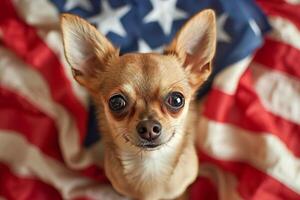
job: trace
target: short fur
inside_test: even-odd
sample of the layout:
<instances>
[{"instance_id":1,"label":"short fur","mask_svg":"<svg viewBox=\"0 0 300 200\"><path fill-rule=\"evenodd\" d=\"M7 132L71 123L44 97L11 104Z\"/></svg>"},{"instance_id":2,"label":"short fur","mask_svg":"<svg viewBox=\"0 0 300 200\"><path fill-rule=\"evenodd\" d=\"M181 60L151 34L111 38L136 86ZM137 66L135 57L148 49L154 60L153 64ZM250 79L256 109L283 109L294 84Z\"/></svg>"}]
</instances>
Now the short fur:
<instances>
[{"instance_id":1,"label":"short fur","mask_svg":"<svg viewBox=\"0 0 300 200\"><path fill-rule=\"evenodd\" d=\"M104 166L106 174L115 189L121 194L132 198L146 200L171 199L178 198L196 178L198 170L198 161L195 146L195 133L196 105L193 97L195 92L208 77L211 72L211 62L215 53L216 37L215 16L213 10L206 10L197 14L185 24L163 54L150 53L144 54L132 53L119 56L119 51L101 34L95 28L79 17L68 14L63 14L61 22L66 59L72 67L74 78L89 91L98 110L99 126L103 135L104 145ZM154 119L160 122L162 126L162 132L159 139L161 145L153 149L146 148L139 146L141 142L136 130L137 123L146 119ZM172 112L165 106L165 98L172 91L177 91L183 94L185 101L184 107L179 112ZM116 93L125 95L128 102L126 109L121 115L117 115L110 110L108 104L109 98Z\"/></svg>"}]
</instances>

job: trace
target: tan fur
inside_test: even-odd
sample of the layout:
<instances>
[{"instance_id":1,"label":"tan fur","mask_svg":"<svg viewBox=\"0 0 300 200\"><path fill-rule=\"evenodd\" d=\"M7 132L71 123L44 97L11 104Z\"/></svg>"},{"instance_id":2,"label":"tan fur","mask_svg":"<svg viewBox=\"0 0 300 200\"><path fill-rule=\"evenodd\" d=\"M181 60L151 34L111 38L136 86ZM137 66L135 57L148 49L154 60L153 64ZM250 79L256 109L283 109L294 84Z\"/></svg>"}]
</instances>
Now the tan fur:
<instances>
[{"instance_id":1,"label":"tan fur","mask_svg":"<svg viewBox=\"0 0 300 200\"><path fill-rule=\"evenodd\" d=\"M172 199L180 197L191 183L195 180L198 170L198 161L194 143L195 132L196 106L193 97L196 90L207 78L211 70L211 63L215 50L216 37L214 12L208 9L194 16L182 29L163 54L150 53L146 54L133 53L120 56L118 50L102 35L93 27L84 20L72 15L62 15L62 25L65 53L66 57L74 72L74 77L77 81L88 89L98 109L98 116L104 143L104 166L106 174L113 186L118 192L131 198L147 200ZM162 133L159 139L161 145L154 149L147 149L137 146L139 139L136 129L137 123L145 119L154 119L160 122L162 126ZM182 93L185 99L185 105L179 112L172 112L165 106L165 98L172 90ZM120 93L127 97L128 104L121 116L111 112L108 106L109 98L116 93Z\"/></svg>"}]
</instances>

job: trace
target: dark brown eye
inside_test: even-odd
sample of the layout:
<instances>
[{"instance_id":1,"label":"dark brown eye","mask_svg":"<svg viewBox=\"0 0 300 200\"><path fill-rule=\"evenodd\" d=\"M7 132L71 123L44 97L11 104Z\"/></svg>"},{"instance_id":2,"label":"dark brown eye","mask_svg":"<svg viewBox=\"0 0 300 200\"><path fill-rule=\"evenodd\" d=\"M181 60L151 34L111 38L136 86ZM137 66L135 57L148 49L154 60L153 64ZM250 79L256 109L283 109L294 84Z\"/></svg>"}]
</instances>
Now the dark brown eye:
<instances>
[{"instance_id":1,"label":"dark brown eye","mask_svg":"<svg viewBox=\"0 0 300 200\"><path fill-rule=\"evenodd\" d=\"M165 105L166 104L168 109L173 112L176 112L184 106L185 100L183 95L179 92L173 92L169 93L165 101Z\"/></svg>"},{"instance_id":2,"label":"dark brown eye","mask_svg":"<svg viewBox=\"0 0 300 200\"><path fill-rule=\"evenodd\" d=\"M118 113L122 112L125 108L127 104L127 102L124 96L120 94L117 94L113 96L109 99L109 107L111 111Z\"/></svg>"}]
</instances>

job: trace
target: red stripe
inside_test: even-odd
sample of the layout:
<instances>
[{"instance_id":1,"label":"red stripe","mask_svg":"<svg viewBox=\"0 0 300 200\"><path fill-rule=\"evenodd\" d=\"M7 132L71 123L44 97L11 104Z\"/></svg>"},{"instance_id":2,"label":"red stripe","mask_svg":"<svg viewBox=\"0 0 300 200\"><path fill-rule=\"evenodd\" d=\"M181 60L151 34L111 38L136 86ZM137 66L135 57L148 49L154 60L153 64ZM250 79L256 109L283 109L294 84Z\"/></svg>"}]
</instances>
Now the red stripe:
<instances>
[{"instance_id":1,"label":"red stripe","mask_svg":"<svg viewBox=\"0 0 300 200\"><path fill-rule=\"evenodd\" d=\"M93 165L91 166L90 166L82 170L81 169L81 174L92 179L97 181L102 184L109 184L109 180L108 179L105 175L105 174L104 170L98 167L98 166Z\"/></svg>"},{"instance_id":2,"label":"red stripe","mask_svg":"<svg viewBox=\"0 0 300 200\"><path fill-rule=\"evenodd\" d=\"M300 29L300 5L290 4L286 2L278 2L278 0L256 0L256 1L268 16L279 16L287 19L293 23Z\"/></svg>"},{"instance_id":3,"label":"red stripe","mask_svg":"<svg viewBox=\"0 0 300 200\"><path fill-rule=\"evenodd\" d=\"M300 54L300 50L297 49L289 45L269 38L265 38L265 45L257 51L254 60L259 63L271 69L280 71L288 74L294 77L300 78L299 62ZM270 55L272 55L272 59L269 59Z\"/></svg>"},{"instance_id":4,"label":"red stripe","mask_svg":"<svg viewBox=\"0 0 300 200\"><path fill-rule=\"evenodd\" d=\"M81 197L77 198L72 199L74 200L93 200L93 199L86 197Z\"/></svg>"},{"instance_id":5,"label":"red stripe","mask_svg":"<svg viewBox=\"0 0 300 200\"><path fill-rule=\"evenodd\" d=\"M208 178L202 177L198 177L196 181L192 184L189 190L189 199L192 200L218 200L218 191L216 187Z\"/></svg>"},{"instance_id":6,"label":"red stripe","mask_svg":"<svg viewBox=\"0 0 300 200\"><path fill-rule=\"evenodd\" d=\"M33 179L29 178L21 178L15 175L10 171L8 167L1 163L0 164L0 195L4 197L9 200L42 200L40 199L47 200L58 200L62 199L58 191L52 187L38 180Z\"/></svg>"},{"instance_id":7,"label":"red stripe","mask_svg":"<svg viewBox=\"0 0 300 200\"><path fill-rule=\"evenodd\" d=\"M0 88L0 129L7 130L12 130L22 134L30 143L38 147L41 151L55 159L61 161L63 160L61 152L59 150L58 137L58 133L54 121L47 116L35 107L25 99L17 94L10 91L1 87Z\"/></svg>"},{"instance_id":8,"label":"red stripe","mask_svg":"<svg viewBox=\"0 0 300 200\"><path fill-rule=\"evenodd\" d=\"M282 4L291 4L287 2L289 1L287 0L260 0L263 1L272 1L270 2L279 4L281 3ZM258 0L257 0L255 1L260 1ZM293 5L293 4L292 3L292 5Z\"/></svg>"},{"instance_id":9,"label":"red stripe","mask_svg":"<svg viewBox=\"0 0 300 200\"><path fill-rule=\"evenodd\" d=\"M246 129L258 134L262 132L267 132L275 135L283 141L287 146L296 156L300 157L300 126L285 119L266 111L259 99L253 88L253 83L251 79L251 71L247 70L241 79L235 95L229 95L216 89L212 89L204 106L204 115L208 118L215 121L226 123L233 124L244 129Z\"/></svg>"},{"instance_id":10,"label":"red stripe","mask_svg":"<svg viewBox=\"0 0 300 200\"><path fill-rule=\"evenodd\" d=\"M0 8L0 27L3 33L3 44L10 49L27 63L41 74L48 83L53 98L67 109L74 117L80 133L80 138L82 142L86 132L86 128L87 114L85 109L73 93L71 85L69 81L64 73L62 65L57 57L38 35L36 29L28 25L18 17L16 12L12 4L9 0L2 0Z\"/></svg>"},{"instance_id":11,"label":"red stripe","mask_svg":"<svg viewBox=\"0 0 300 200\"><path fill-rule=\"evenodd\" d=\"M213 158L209 156L203 152L199 152L200 163L204 163L207 162L211 164L214 164L221 168L225 171L229 172L236 176L238 181L237 186L237 190L243 199L248 200L285 200L289 199L292 200L300 199L300 195L290 189L280 182L268 175L264 173L249 165L243 163L235 162L224 161Z\"/></svg>"}]
</instances>

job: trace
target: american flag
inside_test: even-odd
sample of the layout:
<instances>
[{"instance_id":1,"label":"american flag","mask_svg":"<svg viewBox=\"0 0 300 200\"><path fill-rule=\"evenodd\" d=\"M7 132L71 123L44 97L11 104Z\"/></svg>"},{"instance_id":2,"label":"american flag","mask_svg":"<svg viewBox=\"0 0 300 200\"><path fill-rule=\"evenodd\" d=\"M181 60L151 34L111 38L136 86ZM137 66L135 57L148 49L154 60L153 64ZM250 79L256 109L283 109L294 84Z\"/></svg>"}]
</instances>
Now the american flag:
<instances>
[{"instance_id":1,"label":"american flag","mask_svg":"<svg viewBox=\"0 0 300 200\"><path fill-rule=\"evenodd\" d=\"M59 22L59 13L66 12L80 15L93 24L116 45L120 47L122 53L134 51L146 52L151 51L161 51L187 19L192 15L205 8L213 8L218 16L218 46L212 77L200 91L198 96L202 103L199 112L198 130L200 138L197 142L200 164L199 176L190 189L190 200L236 200L240 199L263 200L300 200L300 67L300 0L294 0L144 0L18 0L0 0L0 199L112 199L119 197L110 195L112 189L102 170L101 157L102 153L101 134L97 133L94 109L85 90L73 80L70 68L64 59Z\"/></svg>"}]
</instances>

